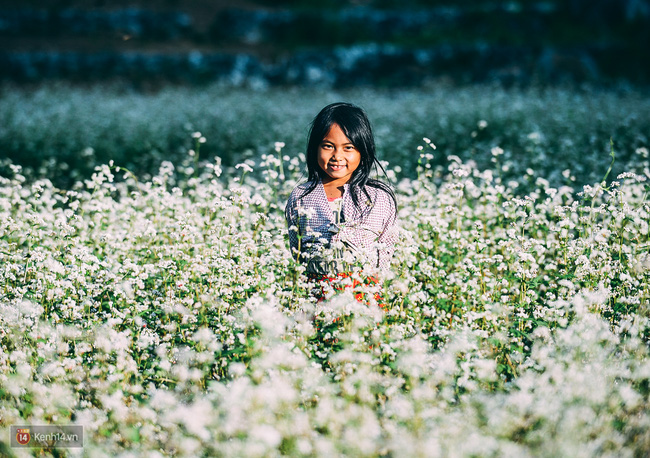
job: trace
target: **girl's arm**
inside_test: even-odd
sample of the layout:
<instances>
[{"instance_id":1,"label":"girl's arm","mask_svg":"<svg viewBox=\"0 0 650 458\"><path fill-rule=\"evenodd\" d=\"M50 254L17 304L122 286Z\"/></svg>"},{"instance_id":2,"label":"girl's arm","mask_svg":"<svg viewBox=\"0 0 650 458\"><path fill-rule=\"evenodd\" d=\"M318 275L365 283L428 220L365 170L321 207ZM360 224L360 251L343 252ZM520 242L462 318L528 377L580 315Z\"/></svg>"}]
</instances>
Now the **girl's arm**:
<instances>
[{"instance_id":1,"label":"girl's arm","mask_svg":"<svg viewBox=\"0 0 650 458\"><path fill-rule=\"evenodd\" d=\"M287 221L291 256L294 260L298 260L300 254L299 219L297 203L293 192L288 200L285 210L285 217Z\"/></svg>"},{"instance_id":2,"label":"girl's arm","mask_svg":"<svg viewBox=\"0 0 650 458\"><path fill-rule=\"evenodd\" d=\"M383 229L377 240L378 246L378 266L381 270L385 270L389 269L394 251L397 238L396 215L396 209L392 197L386 194L382 193L382 203L381 208L385 215L386 221Z\"/></svg>"}]
</instances>

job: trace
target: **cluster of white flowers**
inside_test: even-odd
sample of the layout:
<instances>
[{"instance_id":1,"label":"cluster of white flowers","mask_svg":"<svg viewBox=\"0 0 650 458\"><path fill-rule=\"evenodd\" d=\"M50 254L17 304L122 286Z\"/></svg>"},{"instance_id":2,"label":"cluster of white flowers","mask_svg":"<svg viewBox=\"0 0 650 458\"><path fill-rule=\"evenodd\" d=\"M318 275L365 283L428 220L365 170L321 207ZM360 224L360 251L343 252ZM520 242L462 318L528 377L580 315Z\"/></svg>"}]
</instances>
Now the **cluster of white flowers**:
<instances>
[{"instance_id":1,"label":"cluster of white flowers","mask_svg":"<svg viewBox=\"0 0 650 458\"><path fill-rule=\"evenodd\" d=\"M431 164L417 181L405 179L397 184L401 235L390 274L380 285L344 289L326 288L325 301L317 302L300 266L289 255L283 208L288 194L300 177L300 161L282 155L279 141L258 165L252 159L223 174L219 161L204 164L185 180L171 163L163 163L157 175L143 182L111 165L98 167L92 178L65 191L44 180L28 184L18 167L0 183L0 428L21 424L84 424L85 454L175 454L181 456L371 455L432 456L545 455L549 456L642 455L650 448L648 343L650 284L649 206L646 199L647 162L606 187L596 185L576 194L571 188L553 188L539 177L529 194L519 196L516 182L502 182L499 170L478 170L475 164L451 156L447 170ZM362 273L355 272L342 286L365 282ZM421 156L421 167L436 159L430 154ZM366 303L354 299L357 292L365 293Z\"/></svg>"}]
</instances>

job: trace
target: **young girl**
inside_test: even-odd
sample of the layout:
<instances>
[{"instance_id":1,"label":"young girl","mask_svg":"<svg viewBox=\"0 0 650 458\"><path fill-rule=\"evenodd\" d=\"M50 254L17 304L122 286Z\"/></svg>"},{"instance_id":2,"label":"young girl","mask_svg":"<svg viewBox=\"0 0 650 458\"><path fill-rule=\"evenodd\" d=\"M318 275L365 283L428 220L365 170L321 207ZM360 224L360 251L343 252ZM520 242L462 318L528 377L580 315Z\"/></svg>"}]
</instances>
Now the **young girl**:
<instances>
[{"instance_id":1,"label":"young girl","mask_svg":"<svg viewBox=\"0 0 650 458\"><path fill-rule=\"evenodd\" d=\"M330 280L337 276L347 276L352 264L360 263L368 273L389 268L395 240L396 200L391 188L383 182L370 178L371 169L377 167L386 173L376 157L374 140L370 124L364 111L359 107L346 103L335 103L324 107L312 122L307 148L308 181L296 187L291 193L284 212L289 226L290 247L293 257L306 265L307 274L312 278Z\"/></svg>"}]
</instances>

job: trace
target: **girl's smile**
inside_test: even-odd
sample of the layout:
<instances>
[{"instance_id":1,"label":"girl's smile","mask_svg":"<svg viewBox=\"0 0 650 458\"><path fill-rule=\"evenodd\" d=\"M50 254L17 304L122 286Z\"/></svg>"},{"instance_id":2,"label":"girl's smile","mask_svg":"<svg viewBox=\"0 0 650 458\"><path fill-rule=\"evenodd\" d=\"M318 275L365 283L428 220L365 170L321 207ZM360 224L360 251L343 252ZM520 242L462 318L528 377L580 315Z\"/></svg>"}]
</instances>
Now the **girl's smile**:
<instances>
[{"instance_id":1,"label":"girl's smile","mask_svg":"<svg viewBox=\"0 0 650 458\"><path fill-rule=\"evenodd\" d=\"M335 187L341 186L349 181L352 175L360 164L361 156L358 150L347 137L338 124L332 124L330 129L319 145L317 158L318 166L326 173L322 178L323 183Z\"/></svg>"}]
</instances>

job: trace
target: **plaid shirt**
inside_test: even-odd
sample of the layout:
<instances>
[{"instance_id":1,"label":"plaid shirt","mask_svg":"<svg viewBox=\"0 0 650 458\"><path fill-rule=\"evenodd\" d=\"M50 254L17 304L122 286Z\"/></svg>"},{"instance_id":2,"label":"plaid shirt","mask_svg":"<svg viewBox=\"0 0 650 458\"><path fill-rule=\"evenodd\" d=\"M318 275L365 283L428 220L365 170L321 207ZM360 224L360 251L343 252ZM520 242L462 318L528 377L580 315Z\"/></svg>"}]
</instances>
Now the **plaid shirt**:
<instances>
[{"instance_id":1,"label":"plaid shirt","mask_svg":"<svg viewBox=\"0 0 650 458\"><path fill-rule=\"evenodd\" d=\"M358 193L362 209L355 206L349 191L349 185L345 184L342 207L342 222L337 224L321 181L311 193L299 198L312 183L308 182L297 186L289 196L286 209L290 246L293 257L307 263L307 272L318 274L332 274L344 270L337 255L339 249L373 268L387 269L390 265L390 260L393 253L396 236L395 220L396 210L392 197L382 189L366 186L370 201L363 192Z\"/></svg>"}]
</instances>

